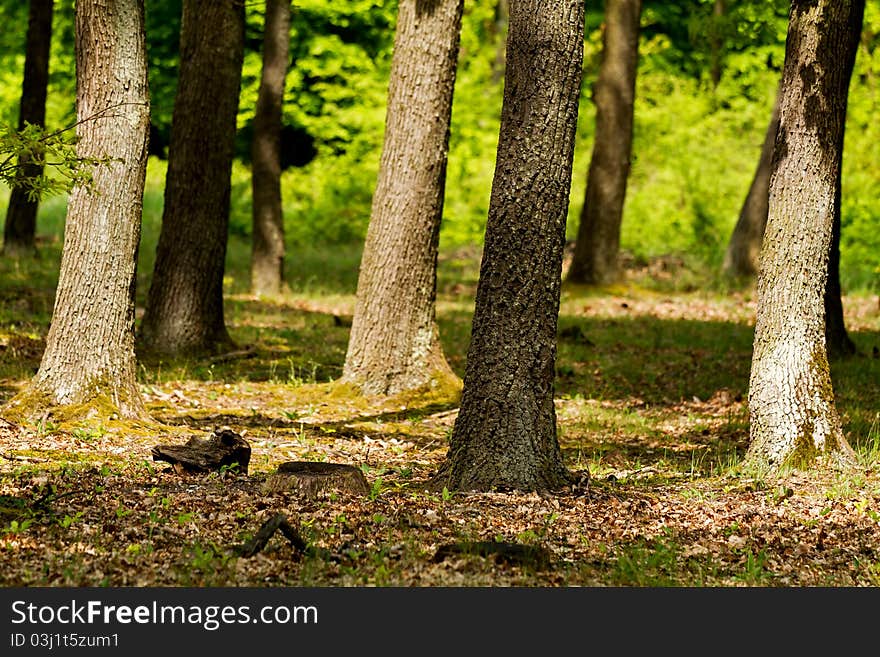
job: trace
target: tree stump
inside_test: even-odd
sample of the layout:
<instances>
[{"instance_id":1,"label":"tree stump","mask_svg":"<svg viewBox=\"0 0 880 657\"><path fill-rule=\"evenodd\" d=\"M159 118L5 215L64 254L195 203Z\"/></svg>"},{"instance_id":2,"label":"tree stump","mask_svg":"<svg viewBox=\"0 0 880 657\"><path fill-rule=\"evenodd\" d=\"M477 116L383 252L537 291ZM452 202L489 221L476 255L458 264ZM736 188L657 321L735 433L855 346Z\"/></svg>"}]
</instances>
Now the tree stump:
<instances>
[{"instance_id":1,"label":"tree stump","mask_svg":"<svg viewBox=\"0 0 880 657\"><path fill-rule=\"evenodd\" d=\"M346 464L303 461L283 462L267 481L265 487L267 493L290 491L312 499L326 492L339 492L357 495L366 495L370 488L365 476L359 468Z\"/></svg>"},{"instance_id":2,"label":"tree stump","mask_svg":"<svg viewBox=\"0 0 880 657\"><path fill-rule=\"evenodd\" d=\"M247 474L251 453L251 446L242 436L225 427L214 431L206 440L193 436L185 445L159 445L152 449L153 460L171 463L177 472L205 472L218 471L225 467L230 468L237 464L239 473Z\"/></svg>"}]
</instances>

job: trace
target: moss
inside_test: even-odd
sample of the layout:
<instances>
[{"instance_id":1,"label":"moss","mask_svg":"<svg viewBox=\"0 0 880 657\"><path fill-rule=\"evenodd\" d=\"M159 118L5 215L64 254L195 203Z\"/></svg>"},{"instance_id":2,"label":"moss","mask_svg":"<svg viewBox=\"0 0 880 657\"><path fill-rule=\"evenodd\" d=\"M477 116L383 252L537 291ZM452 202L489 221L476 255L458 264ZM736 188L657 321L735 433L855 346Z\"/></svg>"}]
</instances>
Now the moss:
<instances>
[{"instance_id":1,"label":"moss","mask_svg":"<svg viewBox=\"0 0 880 657\"><path fill-rule=\"evenodd\" d=\"M820 450L815 446L814 438L815 424L812 419L807 419L799 428L795 441L794 448L789 456L786 460L787 465L800 469L808 469L817 459L820 455Z\"/></svg>"},{"instance_id":2,"label":"moss","mask_svg":"<svg viewBox=\"0 0 880 657\"><path fill-rule=\"evenodd\" d=\"M107 430L133 432L154 430L162 425L143 413L139 413L131 417L126 417L108 392L96 392L83 401L73 404L56 404L51 395L34 385L29 385L7 402L0 412L5 420L21 425L34 425L44 428L47 423L51 423L60 431L69 432L78 428L99 426Z\"/></svg>"},{"instance_id":3,"label":"moss","mask_svg":"<svg viewBox=\"0 0 880 657\"><path fill-rule=\"evenodd\" d=\"M461 379L449 371L434 371L434 373L428 382L412 390L404 391L390 397L389 402L398 405L409 407L425 406L439 404L459 404L463 385Z\"/></svg>"},{"instance_id":4,"label":"moss","mask_svg":"<svg viewBox=\"0 0 880 657\"><path fill-rule=\"evenodd\" d=\"M46 459L49 463L40 463L38 469L45 472L47 469L68 467L72 465L87 465L104 464L111 460L124 461L104 452L75 451L56 449L41 450L33 449L14 450L11 455L39 459Z\"/></svg>"},{"instance_id":5,"label":"moss","mask_svg":"<svg viewBox=\"0 0 880 657\"><path fill-rule=\"evenodd\" d=\"M349 409L368 411L371 407L369 399L362 394L357 386L351 383L336 380L328 383L316 384L307 384L293 388L289 396L299 405L318 404L322 403L343 406Z\"/></svg>"}]
</instances>

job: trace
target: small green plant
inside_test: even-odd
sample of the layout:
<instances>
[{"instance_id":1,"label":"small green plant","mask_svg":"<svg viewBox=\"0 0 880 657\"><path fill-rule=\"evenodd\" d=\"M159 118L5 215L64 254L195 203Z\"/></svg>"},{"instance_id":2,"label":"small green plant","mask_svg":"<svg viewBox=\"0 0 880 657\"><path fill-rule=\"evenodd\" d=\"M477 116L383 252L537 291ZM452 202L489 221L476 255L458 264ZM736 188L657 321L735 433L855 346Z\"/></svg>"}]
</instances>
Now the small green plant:
<instances>
[{"instance_id":1,"label":"small green plant","mask_svg":"<svg viewBox=\"0 0 880 657\"><path fill-rule=\"evenodd\" d=\"M189 565L194 569L199 571L204 574L212 574L226 567L226 566L233 557L225 552L210 544L206 545L199 543L194 543L189 550Z\"/></svg>"},{"instance_id":2,"label":"small green plant","mask_svg":"<svg viewBox=\"0 0 880 657\"><path fill-rule=\"evenodd\" d=\"M749 548L745 554L745 563L743 567L743 571L739 578L745 583L749 585L759 585L764 584L774 576L767 568L767 555L763 549L755 553Z\"/></svg>"},{"instance_id":3,"label":"small green plant","mask_svg":"<svg viewBox=\"0 0 880 657\"><path fill-rule=\"evenodd\" d=\"M58 523L62 528L67 529L71 527L74 523L82 519L83 515L83 511L78 511L72 516L66 514Z\"/></svg>"},{"instance_id":4,"label":"small green plant","mask_svg":"<svg viewBox=\"0 0 880 657\"><path fill-rule=\"evenodd\" d=\"M102 427L80 427L73 430L73 436L85 442L92 442L101 438L106 434L106 430Z\"/></svg>"},{"instance_id":5,"label":"small green plant","mask_svg":"<svg viewBox=\"0 0 880 657\"><path fill-rule=\"evenodd\" d=\"M240 464L237 462L229 464L224 464L219 468L218 473L220 477L228 474L235 475L239 474L240 470Z\"/></svg>"},{"instance_id":6,"label":"small green plant","mask_svg":"<svg viewBox=\"0 0 880 657\"><path fill-rule=\"evenodd\" d=\"M373 482L368 496L371 501L377 500L383 491L383 479L381 476L377 476Z\"/></svg>"},{"instance_id":7,"label":"small green plant","mask_svg":"<svg viewBox=\"0 0 880 657\"><path fill-rule=\"evenodd\" d=\"M30 527L33 522L33 519L26 519L21 521L17 520L12 520L2 531L4 537L12 535L16 535L25 532Z\"/></svg>"}]
</instances>

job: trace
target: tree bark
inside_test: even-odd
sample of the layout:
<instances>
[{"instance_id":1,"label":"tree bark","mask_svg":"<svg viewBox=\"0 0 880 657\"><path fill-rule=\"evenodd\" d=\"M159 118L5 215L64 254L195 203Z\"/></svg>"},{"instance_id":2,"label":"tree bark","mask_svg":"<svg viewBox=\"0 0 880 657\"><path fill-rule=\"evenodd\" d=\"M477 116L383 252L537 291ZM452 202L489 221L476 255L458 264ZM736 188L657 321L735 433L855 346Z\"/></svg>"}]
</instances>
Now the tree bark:
<instances>
[{"instance_id":1,"label":"tree bark","mask_svg":"<svg viewBox=\"0 0 880 657\"><path fill-rule=\"evenodd\" d=\"M181 25L180 72L173 113L163 216L155 263L140 334L145 352L173 356L189 356L216 352L231 345L223 310L223 286L230 203L230 183L243 54L244 28L244 6L242 0L184 0Z\"/></svg>"},{"instance_id":2,"label":"tree bark","mask_svg":"<svg viewBox=\"0 0 880 657\"><path fill-rule=\"evenodd\" d=\"M30 0L23 81L19 116L18 129L22 130L26 124L44 126L48 82L53 10L53 0ZM30 253L35 250L36 219L39 205L39 200L29 198L27 190L17 186L11 190L4 228L4 254ZM43 166L32 161L25 155L19 158L19 171L23 177L36 178L43 174Z\"/></svg>"},{"instance_id":3,"label":"tree bark","mask_svg":"<svg viewBox=\"0 0 880 657\"><path fill-rule=\"evenodd\" d=\"M554 393L557 324L560 296L561 272L583 56L584 9L582 0L511 0L506 75L499 142L460 411L454 426L447 458L434 480L434 486L458 490L552 490L568 484L570 476L563 462L557 438Z\"/></svg>"},{"instance_id":4,"label":"tree bark","mask_svg":"<svg viewBox=\"0 0 880 657\"><path fill-rule=\"evenodd\" d=\"M622 217L630 166L633 131L633 113L638 56L639 24L642 0L606 0L603 55L598 77L594 86L594 100L596 108L596 130L585 195L574 253L566 279L572 283L601 284L612 282L619 278L619 254Z\"/></svg>"},{"instance_id":5,"label":"tree bark","mask_svg":"<svg viewBox=\"0 0 880 657\"><path fill-rule=\"evenodd\" d=\"M757 312L749 394L750 442L746 463L775 474L788 465L797 468L853 467L857 458L845 438L835 405L825 340L824 302L835 210L840 194L840 173L848 89L864 11L864 0L794 0L791 8L780 102L780 121L770 188L768 222L762 250L757 292Z\"/></svg>"},{"instance_id":6,"label":"tree bark","mask_svg":"<svg viewBox=\"0 0 880 657\"><path fill-rule=\"evenodd\" d=\"M146 171L149 119L143 0L78 0L75 13L78 135L77 157L112 158L108 164L95 167L91 187L75 187L69 198L61 263L53 314L40 367L28 388L11 400L8 410L30 416L40 409L65 406L75 415L96 413L104 419L115 413L136 419L147 416L136 380L136 365L134 347L134 301L136 265Z\"/></svg>"},{"instance_id":7,"label":"tree bark","mask_svg":"<svg viewBox=\"0 0 880 657\"><path fill-rule=\"evenodd\" d=\"M457 392L458 382L443 354L435 318L436 272L439 231L443 208L450 120L461 24L463 0L402 0L399 9L390 82L383 151L358 281L357 298L342 380L357 385L364 394L392 394L426 385L454 384Z\"/></svg>"},{"instance_id":8,"label":"tree bark","mask_svg":"<svg viewBox=\"0 0 880 657\"><path fill-rule=\"evenodd\" d=\"M281 189L281 151L280 146L283 104L290 38L290 0L267 0L265 17L262 72L255 113L252 149L252 195L253 227L251 267L251 292L256 295L278 295L283 289L285 247Z\"/></svg>"},{"instance_id":9,"label":"tree bark","mask_svg":"<svg viewBox=\"0 0 880 657\"><path fill-rule=\"evenodd\" d=\"M779 93L777 92L772 114L762 146L758 165L729 242L724 258L722 271L729 278L743 280L752 278L757 274L762 241L768 216L769 191L774 149L779 122Z\"/></svg>"}]
</instances>

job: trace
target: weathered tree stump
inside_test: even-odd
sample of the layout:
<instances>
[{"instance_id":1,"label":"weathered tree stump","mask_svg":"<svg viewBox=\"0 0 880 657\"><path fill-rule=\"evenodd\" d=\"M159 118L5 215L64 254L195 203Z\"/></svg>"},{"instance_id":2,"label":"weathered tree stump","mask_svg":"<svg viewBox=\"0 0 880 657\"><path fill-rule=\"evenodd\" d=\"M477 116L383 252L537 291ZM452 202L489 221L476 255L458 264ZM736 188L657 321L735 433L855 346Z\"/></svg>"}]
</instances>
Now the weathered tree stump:
<instances>
[{"instance_id":1,"label":"weathered tree stump","mask_svg":"<svg viewBox=\"0 0 880 657\"><path fill-rule=\"evenodd\" d=\"M433 558L433 563L438 563L453 555L471 555L483 557L494 557L496 563L512 565L528 566L538 569L544 569L550 566L551 560L549 551L542 547L509 542L485 541L470 542L471 541L441 545L437 550Z\"/></svg>"},{"instance_id":2,"label":"weathered tree stump","mask_svg":"<svg viewBox=\"0 0 880 657\"><path fill-rule=\"evenodd\" d=\"M312 499L326 492L339 492L365 496L370 490L366 477L360 469L351 465L335 463L299 461L281 463L277 470L267 481L265 487L267 493L290 491Z\"/></svg>"},{"instance_id":3,"label":"weathered tree stump","mask_svg":"<svg viewBox=\"0 0 880 657\"><path fill-rule=\"evenodd\" d=\"M152 449L153 460L171 463L177 472L205 472L218 471L225 467L230 468L236 464L240 473L247 474L251 453L251 448L248 442L240 435L228 428L216 429L206 440L193 436L185 445L159 445Z\"/></svg>"}]
</instances>

